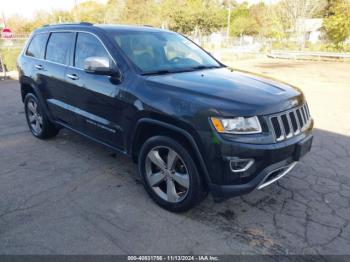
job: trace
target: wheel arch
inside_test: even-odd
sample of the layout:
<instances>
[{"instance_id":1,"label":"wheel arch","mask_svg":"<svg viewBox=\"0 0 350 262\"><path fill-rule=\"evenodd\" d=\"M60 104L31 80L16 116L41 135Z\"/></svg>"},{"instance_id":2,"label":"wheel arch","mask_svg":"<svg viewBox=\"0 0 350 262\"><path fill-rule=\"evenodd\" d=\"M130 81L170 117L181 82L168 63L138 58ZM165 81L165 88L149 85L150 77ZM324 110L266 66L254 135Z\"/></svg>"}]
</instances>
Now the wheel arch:
<instances>
[{"instance_id":1,"label":"wheel arch","mask_svg":"<svg viewBox=\"0 0 350 262\"><path fill-rule=\"evenodd\" d=\"M196 142L192 135L187 131L183 129L168 123L157 120L145 118L143 118L139 120L138 119L135 130L132 135L129 151L134 161L136 162L138 157L139 152L143 144L148 138L159 135L169 136L177 141L190 150L190 154L194 156L195 162L199 170L200 174L203 174L204 181L207 186L211 181L207 168Z\"/></svg>"},{"instance_id":2,"label":"wheel arch","mask_svg":"<svg viewBox=\"0 0 350 262\"><path fill-rule=\"evenodd\" d=\"M20 84L21 88L21 98L23 103L25 99L25 98L28 93L33 93L36 97L38 100L38 101L43 108L47 117L52 121L52 116L49 111L46 102L45 104L45 100L40 91L35 85L28 83L24 83L24 82Z\"/></svg>"},{"instance_id":3,"label":"wheel arch","mask_svg":"<svg viewBox=\"0 0 350 262\"><path fill-rule=\"evenodd\" d=\"M21 83L21 94L22 102L24 102L25 98L28 93L32 93L36 95L37 97L37 94L35 93L37 93L35 89L32 85L24 83Z\"/></svg>"}]
</instances>

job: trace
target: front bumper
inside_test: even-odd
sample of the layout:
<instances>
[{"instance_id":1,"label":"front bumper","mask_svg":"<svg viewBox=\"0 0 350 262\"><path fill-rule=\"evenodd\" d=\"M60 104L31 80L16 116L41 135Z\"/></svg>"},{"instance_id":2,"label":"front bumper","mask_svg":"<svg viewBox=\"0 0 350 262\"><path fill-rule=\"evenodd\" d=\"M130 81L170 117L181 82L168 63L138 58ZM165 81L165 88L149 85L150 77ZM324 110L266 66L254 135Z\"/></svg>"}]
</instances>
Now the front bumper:
<instances>
[{"instance_id":1,"label":"front bumper","mask_svg":"<svg viewBox=\"0 0 350 262\"><path fill-rule=\"evenodd\" d=\"M209 184L210 191L214 198L223 199L249 193L255 189L260 189L276 181L281 178L294 168L297 162L310 150L313 137L311 132L293 140L273 145L247 145L239 144L232 145L231 156L233 152L236 157L237 156L247 158L254 158L255 162L254 166L244 173L240 174L232 173L229 168L223 168L223 173L222 180L218 183L213 182ZM308 146L300 156L300 145L304 145L306 140L308 142ZM223 161L222 163L224 166L228 166L227 162Z\"/></svg>"},{"instance_id":2,"label":"front bumper","mask_svg":"<svg viewBox=\"0 0 350 262\"><path fill-rule=\"evenodd\" d=\"M244 184L232 185L225 185L211 184L209 185L210 191L214 198L227 198L241 195L246 194L258 188L260 189L265 187L265 179L268 175L273 173L275 170L279 170L283 168L287 168L288 172L294 167L297 162L287 159L287 160L282 161L274 164L265 169L257 175L254 179L249 182ZM288 173L287 172L282 176L278 176L278 180ZM277 179L273 181L274 183Z\"/></svg>"}]
</instances>

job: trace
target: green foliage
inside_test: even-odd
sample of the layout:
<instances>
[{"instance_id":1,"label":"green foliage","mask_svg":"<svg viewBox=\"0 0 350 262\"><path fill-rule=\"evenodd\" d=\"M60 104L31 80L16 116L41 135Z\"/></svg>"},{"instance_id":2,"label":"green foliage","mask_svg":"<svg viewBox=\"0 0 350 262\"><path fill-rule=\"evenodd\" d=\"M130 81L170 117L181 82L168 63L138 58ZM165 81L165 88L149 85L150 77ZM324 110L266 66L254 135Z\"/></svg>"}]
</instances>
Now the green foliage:
<instances>
[{"instance_id":1,"label":"green foliage","mask_svg":"<svg viewBox=\"0 0 350 262\"><path fill-rule=\"evenodd\" d=\"M86 1L88 2L83 2L79 4L75 7L73 9L71 12L71 18L76 21L85 21L93 23L104 23L105 21L105 5L99 3L94 1Z\"/></svg>"},{"instance_id":2,"label":"green foliage","mask_svg":"<svg viewBox=\"0 0 350 262\"><path fill-rule=\"evenodd\" d=\"M152 25L156 22L154 20L155 10L156 12L155 3L153 0L126 0L125 5L123 9L123 15L121 19L122 22L127 24L148 25Z\"/></svg>"},{"instance_id":3,"label":"green foliage","mask_svg":"<svg viewBox=\"0 0 350 262\"><path fill-rule=\"evenodd\" d=\"M110 0L104 4L90 0L79 4L69 11L55 10L51 12L37 12L32 20L21 17L15 16L8 19L8 24L16 32L24 32L29 33L34 29L45 24L77 21L84 21L94 23L114 23L161 26L184 33L191 33L198 31L206 34L218 30L226 25L226 20L227 14L225 9L220 6L216 0Z\"/></svg>"},{"instance_id":4,"label":"green foliage","mask_svg":"<svg viewBox=\"0 0 350 262\"><path fill-rule=\"evenodd\" d=\"M229 29L230 36L238 37L244 35L251 35L262 38L277 39L282 42L287 42L296 32L296 26L298 19L317 17L324 17L324 29L330 42L338 49L344 48L343 43L350 35L350 0L329 0L327 5L321 4L327 0L281 0L273 4L265 4L261 2L250 6L247 2L239 3L235 0L108 0L105 4L92 0L88 0L79 4L69 11L55 10L50 12L42 11L37 12L32 20L16 15L8 18L7 24L15 33L29 33L36 28L49 23L73 22L83 21L95 23L131 24L144 25L151 25L201 37L217 31L226 32L228 24L229 8L231 11ZM301 35L305 32L297 32Z\"/></svg>"},{"instance_id":5,"label":"green foliage","mask_svg":"<svg viewBox=\"0 0 350 262\"><path fill-rule=\"evenodd\" d=\"M249 8L248 4L245 2L243 3L235 6L231 13L230 34L232 36L251 35L255 35L259 33L259 26L257 21L258 17L255 17L250 14Z\"/></svg>"},{"instance_id":6,"label":"green foliage","mask_svg":"<svg viewBox=\"0 0 350 262\"><path fill-rule=\"evenodd\" d=\"M216 5L211 1L192 0L184 1L171 1L164 0L163 2L169 6L170 2L171 3L175 4L172 9L168 9L165 15L170 18L169 25L170 29L184 33L190 33L196 31L196 30L207 34L217 30L223 27L225 19L225 13L223 9Z\"/></svg>"},{"instance_id":7,"label":"green foliage","mask_svg":"<svg viewBox=\"0 0 350 262\"><path fill-rule=\"evenodd\" d=\"M22 50L20 48L12 49L3 48L5 49L0 49L0 56L2 57L3 61L6 66L8 71L11 71L16 69L16 64L17 58Z\"/></svg>"},{"instance_id":8,"label":"green foliage","mask_svg":"<svg viewBox=\"0 0 350 262\"><path fill-rule=\"evenodd\" d=\"M316 43L306 42L305 46L304 51L325 52L335 52L339 51L338 47L332 43L328 44L320 43ZM280 42L276 42L276 41L272 43L272 49L279 50L292 50L290 51L298 50L299 45L295 42L290 41ZM350 52L350 46L344 46L343 50L342 51L346 52Z\"/></svg>"},{"instance_id":9,"label":"green foliage","mask_svg":"<svg viewBox=\"0 0 350 262\"><path fill-rule=\"evenodd\" d=\"M329 16L324 19L323 26L328 38L338 49L342 49L344 41L350 36L350 0L337 0L331 2L329 8Z\"/></svg>"}]
</instances>

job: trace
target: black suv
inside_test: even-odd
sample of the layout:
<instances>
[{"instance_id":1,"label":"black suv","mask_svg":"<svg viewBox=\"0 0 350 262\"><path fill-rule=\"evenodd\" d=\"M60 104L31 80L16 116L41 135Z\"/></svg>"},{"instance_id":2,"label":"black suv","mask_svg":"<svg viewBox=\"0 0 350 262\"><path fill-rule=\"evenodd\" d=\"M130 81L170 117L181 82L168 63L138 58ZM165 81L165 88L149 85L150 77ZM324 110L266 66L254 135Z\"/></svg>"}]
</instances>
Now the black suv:
<instances>
[{"instance_id":1,"label":"black suv","mask_svg":"<svg viewBox=\"0 0 350 262\"><path fill-rule=\"evenodd\" d=\"M145 188L155 202L170 211L183 211L192 207L210 192L216 200L220 200L263 188L285 175L311 149L313 120L302 92L295 87L248 73L228 68L187 38L174 32L148 27L81 24L48 25L34 31L18 60L22 99L25 105L26 118L31 132L36 137L43 139L56 136L60 128L65 127L129 156L137 163Z\"/></svg>"}]
</instances>

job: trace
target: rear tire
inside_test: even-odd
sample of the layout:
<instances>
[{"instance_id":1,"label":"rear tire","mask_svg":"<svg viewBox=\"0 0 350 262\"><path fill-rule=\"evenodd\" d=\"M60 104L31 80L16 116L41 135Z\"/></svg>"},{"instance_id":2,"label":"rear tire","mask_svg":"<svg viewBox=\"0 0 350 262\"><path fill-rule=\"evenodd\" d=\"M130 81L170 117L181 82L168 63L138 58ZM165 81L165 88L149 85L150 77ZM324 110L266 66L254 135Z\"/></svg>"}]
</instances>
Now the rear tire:
<instances>
[{"instance_id":1,"label":"rear tire","mask_svg":"<svg viewBox=\"0 0 350 262\"><path fill-rule=\"evenodd\" d=\"M43 109L36 96L32 93L28 93L25 98L24 102L26 118L28 126L32 134L36 137L40 139L46 139L54 137L58 134L59 130L54 124L50 122Z\"/></svg>"},{"instance_id":2,"label":"rear tire","mask_svg":"<svg viewBox=\"0 0 350 262\"><path fill-rule=\"evenodd\" d=\"M143 179L145 189L152 199L160 206L172 212L181 212L186 211L198 204L203 198L203 186L194 160L184 146L175 140L164 136L155 136L147 140L143 145L140 152L138 162L139 172Z\"/></svg>"}]
</instances>

